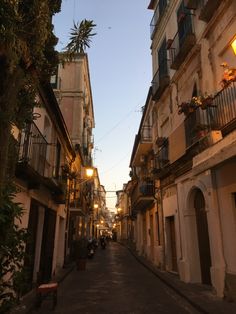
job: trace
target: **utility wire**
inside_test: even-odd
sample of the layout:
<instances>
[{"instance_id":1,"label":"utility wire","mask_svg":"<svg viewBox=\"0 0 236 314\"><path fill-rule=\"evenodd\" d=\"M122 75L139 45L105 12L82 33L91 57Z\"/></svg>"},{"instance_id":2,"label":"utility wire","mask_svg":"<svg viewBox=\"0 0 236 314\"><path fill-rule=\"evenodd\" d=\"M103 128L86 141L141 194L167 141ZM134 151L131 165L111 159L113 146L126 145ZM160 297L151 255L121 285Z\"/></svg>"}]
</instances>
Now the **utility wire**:
<instances>
[{"instance_id":1,"label":"utility wire","mask_svg":"<svg viewBox=\"0 0 236 314\"><path fill-rule=\"evenodd\" d=\"M102 140L113 131L124 121L133 113L134 113L136 108L140 106L139 104L137 105L135 105L132 109L131 111L130 111L120 120L109 130L100 138L96 141L96 144ZM143 98L142 100L138 103L143 102Z\"/></svg>"},{"instance_id":2,"label":"utility wire","mask_svg":"<svg viewBox=\"0 0 236 314\"><path fill-rule=\"evenodd\" d=\"M108 173L109 172L115 168L117 166L125 159L126 159L129 153L126 154L126 155L121 158L118 162L108 169L102 172L101 175L104 174Z\"/></svg>"}]
</instances>

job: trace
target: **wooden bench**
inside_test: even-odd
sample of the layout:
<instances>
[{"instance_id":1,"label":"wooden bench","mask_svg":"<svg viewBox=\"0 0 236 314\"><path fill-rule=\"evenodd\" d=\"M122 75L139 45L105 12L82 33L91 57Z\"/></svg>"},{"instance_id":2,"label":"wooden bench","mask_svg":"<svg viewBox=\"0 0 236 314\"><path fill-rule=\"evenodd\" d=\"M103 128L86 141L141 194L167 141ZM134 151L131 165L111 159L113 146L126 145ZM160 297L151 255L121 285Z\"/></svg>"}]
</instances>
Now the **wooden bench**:
<instances>
[{"instance_id":1,"label":"wooden bench","mask_svg":"<svg viewBox=\"0 0 236 314\"><path fill-rule=\"evenodd\" d=\"M37 298L36 299L36 307L41 307L42 302L44 298L46 298L51 297L53 301L53 309L56 307L57 303L57 297L58 283L56 282L50 282L48 283L44 283L39 285L36 289Z\"/></svg>"}]
</instances>

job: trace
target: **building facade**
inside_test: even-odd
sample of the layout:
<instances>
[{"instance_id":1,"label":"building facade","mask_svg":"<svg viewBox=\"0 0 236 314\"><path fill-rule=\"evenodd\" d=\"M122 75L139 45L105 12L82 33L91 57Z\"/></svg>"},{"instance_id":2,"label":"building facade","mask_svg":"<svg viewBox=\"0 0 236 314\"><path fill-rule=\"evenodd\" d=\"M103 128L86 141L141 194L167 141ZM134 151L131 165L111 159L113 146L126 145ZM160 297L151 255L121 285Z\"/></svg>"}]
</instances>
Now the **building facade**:
<instances>
[{"instance_id":1,"label":"building facade","mask_svg":"<svg viewBox=\"0 0 236 314\"><path fill-rule=\"evenodd\" d=\"M73 242L82 237L88 237L92 236L93 205L93 188L94 184L93 179L86 176L86 169L93 166L92 154L93 146L93 129L95 126L92 94L89 70L88 57L86 53L76 54L74 59L65 61L59 64L57 72L51 79L51 83L67 127L77 158L77 162L73 170L74 175L71 193L72 202L70 202L70 218L68 234L68 255L73 255Z\"/></svg>"},{"instance_id":2,"label":"building facade","mask_svg":"<svg viewBox=\"0 0 236 314\"><path fill-rule=\"evenodd\" d=\"M151 0L148 8L154 12L151 22L151 48L153 71L152 85L148 95L138 135L135 140L131 161L133 188L130 193L132 210L136 213L136 245L139 251L156 264L178 274L182 281L209 284L218 296L236 299L236 253L233 249L233 240L236 235L236 179L230 174L236 171L236 128L236 57L232 48L236 35L236 1L205 1ZM142 138L142 132L148 124L151 130L149 140ZM150 184L152 191L142 187L143 178Z\"/></svg>"},{"instance_id":3,"label":"building facade","mask_svg":"<svg viewBox=\"0 0 236 314\"><path fill-rule=\"evenodd\" d=\"M26 122L24 130L16 130L15 134L19 144L19 156L16 168L16 185L19 192L16 194L16 201L21 203L24 210L21 227L27 228L29 236L26 246L26 256L24 262L24 267L26 274L26 292L32 288L39 281L47 282L64 265L65 236L67 213L67 194L70 179L64 169L69 169L74 161L76 156L72 146L66 126L50 84L39 83L38 94L38 99L42 106L34 108L32 121Z\"/></svg>"}]
</instances>

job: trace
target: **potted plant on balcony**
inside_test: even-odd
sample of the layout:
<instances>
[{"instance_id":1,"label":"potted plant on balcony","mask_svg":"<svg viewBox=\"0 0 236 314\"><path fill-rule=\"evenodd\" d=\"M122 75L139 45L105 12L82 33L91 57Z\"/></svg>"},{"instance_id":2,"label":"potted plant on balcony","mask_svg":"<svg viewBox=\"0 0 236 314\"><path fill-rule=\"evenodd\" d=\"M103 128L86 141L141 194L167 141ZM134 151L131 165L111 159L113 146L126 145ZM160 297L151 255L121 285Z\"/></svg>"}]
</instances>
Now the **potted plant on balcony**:
<instances>
[{"instance_id":1,"label":"potted plant on balcony","mask_svg":"<svg viewBox=\"0 0 236 314\"><path fill-rule=\"evenodd\" d=\"M182 102L179 106L178 104L179 111L178 109L178 114L184 113L187 116L191 113L195 111L196 107L193 102L189 101L191 102Z\"/></svg>"},{"instance_id":2,"label":"potted plant on balcony","mask_svg":"<svg viewBox=\"0 0 236 314\"><path fill-rule=\"evenodd\" d=\"M183 113L187 116L191 113L195 111L196 109L201 108L202 110L206 110L209 107L215 107L214 102L213 104L214 96L208 94L204 96L196 96L191 98L190 102L184 102L179 105L178 104L179 109L178 113L180 114Z\"/></svg>"},{"instance_id":3,"label":"potted plant on balcony","mask_svg":"<svg viewBox=\"0 0 236 314\"><path fill-rule=\"evenodd\" d=\"M229 66L226 62L224 62L220 65L226 70L224 70L221 82L220 82L223 89L229 86L231 83L236 81L236 68L230 67Z\"/></svg>"}]
</instances>

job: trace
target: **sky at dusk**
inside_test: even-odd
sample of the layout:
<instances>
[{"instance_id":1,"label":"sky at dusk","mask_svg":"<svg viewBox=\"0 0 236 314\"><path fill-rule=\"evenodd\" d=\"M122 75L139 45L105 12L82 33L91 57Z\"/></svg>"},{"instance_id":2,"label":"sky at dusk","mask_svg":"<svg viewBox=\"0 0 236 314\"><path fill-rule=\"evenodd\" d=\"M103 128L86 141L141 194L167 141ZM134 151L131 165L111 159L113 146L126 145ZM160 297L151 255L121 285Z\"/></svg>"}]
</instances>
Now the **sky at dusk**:
<instances>
[{"instance_id":1,"label":"sky at dusk","mask_svg":"<svg viewBox=\"0 0 236 314\"><path fill-rule=\"evenodd\" d=\"M145 103L152 76L150 44L150 21L154 12L147 9L150 0L63 0L61 12L53 18L55 33L59 40L57 50L61 51L68 42L70 30L73 26L73 20L76 22L84 19L93 20L97 27L93 30L98 34L93 39L90 47L87 51L88 57L95 118L94 141L94 166L98 167L100 182L107 191L114 191L122 189L124 183L128 183L130 170L129 166L132 149L141 118L141 108ZM107 205L110 210L115 209L116 196L114 192L107 192Z\"/></svg>"}]
</instances>

